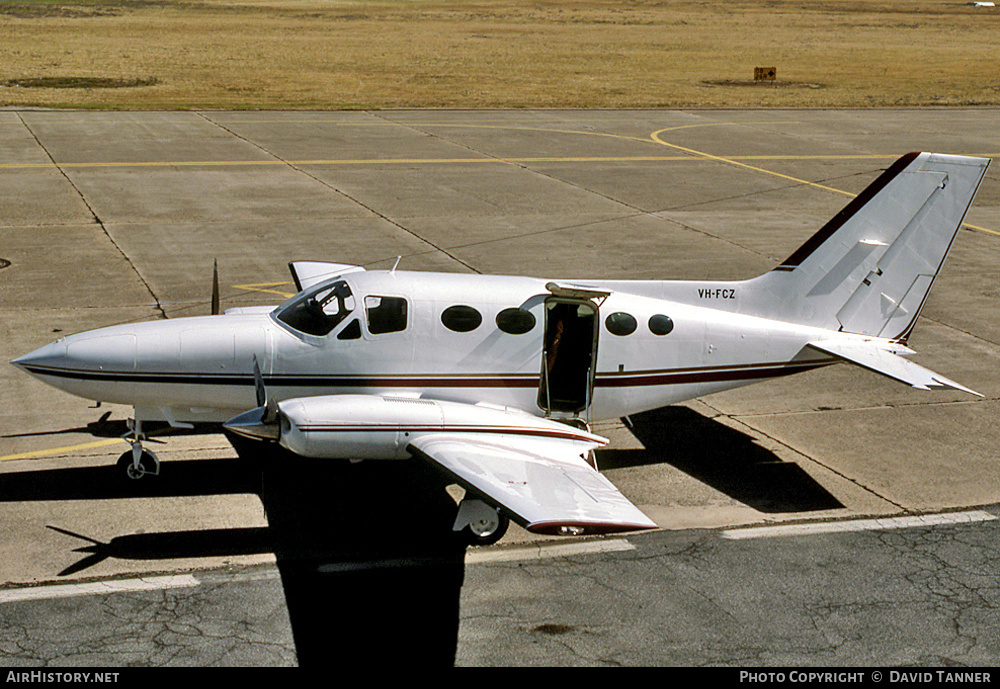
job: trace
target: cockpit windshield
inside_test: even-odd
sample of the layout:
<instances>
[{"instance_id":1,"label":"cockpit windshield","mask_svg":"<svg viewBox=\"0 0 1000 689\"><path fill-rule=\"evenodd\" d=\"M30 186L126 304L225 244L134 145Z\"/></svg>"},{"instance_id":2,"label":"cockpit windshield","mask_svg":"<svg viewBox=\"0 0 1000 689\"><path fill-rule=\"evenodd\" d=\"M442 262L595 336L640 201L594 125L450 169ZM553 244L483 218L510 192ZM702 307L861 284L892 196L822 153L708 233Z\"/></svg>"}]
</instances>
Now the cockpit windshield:
<instances>
[{"instance_id":1,"label":"cockpit windshield","mask_svg":"<svg viewBox=\"0 0 1000 689\"><path fill-rule=\"evenodd\" d=\"M326 336L355 309L355 300L347 283L342 280L331 284L325 283L285 304L276 315L277 319L296 330L314 336Z\"/></svg>"}]
</instances>

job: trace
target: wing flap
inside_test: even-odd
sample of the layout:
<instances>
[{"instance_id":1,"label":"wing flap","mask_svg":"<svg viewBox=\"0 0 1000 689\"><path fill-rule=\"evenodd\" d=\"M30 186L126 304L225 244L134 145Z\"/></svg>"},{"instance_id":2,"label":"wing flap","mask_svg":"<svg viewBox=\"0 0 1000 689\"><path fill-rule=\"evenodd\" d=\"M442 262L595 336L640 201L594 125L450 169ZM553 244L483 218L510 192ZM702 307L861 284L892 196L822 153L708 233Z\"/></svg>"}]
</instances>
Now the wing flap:
<instances>
[{"instance_id":1,"label":"wing flap","mask_svg":"<svg viewBox=\"0 0 1000 689\"><path fill-rule=\"evenodd\" d=\"M928 390L935 388L951 388L981 397L982 395L944 376L904 358L890 349L891 345L887 342L849 339L834 339L809 342L807 346L907 384L917 389ZM909 354L914 352L904 347L898 347L898 351Z\"/></svg>"},{"instance_id":2,"label":"wing flap","mask_svg":"<svg viewBox=\"0 0 1000 689\"><path fill-rule=\"evenodd\" d=\"M499 435L487 438L457 433L441 433L421 437L410 443L411 452L448 472L465 487L499 505L531 532L553 534L572 532L599 533L656 528L656 524L622 495L613 484L583 460L578 443L549 439L533 441Z\"/></svg>"}]
</instances>

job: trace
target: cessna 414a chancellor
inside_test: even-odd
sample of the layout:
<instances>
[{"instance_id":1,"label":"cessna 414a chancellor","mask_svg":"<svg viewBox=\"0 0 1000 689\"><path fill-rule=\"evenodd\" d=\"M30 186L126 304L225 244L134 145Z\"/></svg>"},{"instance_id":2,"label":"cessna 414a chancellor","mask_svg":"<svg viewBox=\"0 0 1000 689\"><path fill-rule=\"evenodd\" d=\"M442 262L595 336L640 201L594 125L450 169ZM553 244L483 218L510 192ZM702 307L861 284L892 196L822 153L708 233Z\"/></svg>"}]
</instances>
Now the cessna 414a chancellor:
<instances>
[{"instance_id":1,"label":"cessna 414a chancellor","mask_svg":"<svg viewBox=\"0 0 1000 689\"><path fill-rule=\"evenodd\" d=\"M650 528L657 526L595 469L592 451L608 441L588 431L593 421L621 417L750 383L848 361L921 389L944 387L979 394L908 360L907 339L985 173L989 159L912 152L896 162L785 261L763 275L744 281L549 280L521 277L366 270L358 266L315 262L290 263L299 293L278 307L232 309L221 315L122 325L65 337L12 362L52 386L87 399L134 406L135 418L127 437L133 448L118 460L133 477L159 472L159 460L143 446L142 422L217 422L235 434L274 443L308 458L367 460L420 459L439 469L467 490L454 526L486 542L499 538L511 518L533 532L574 534Z\"/></svg>"}]
</instances>

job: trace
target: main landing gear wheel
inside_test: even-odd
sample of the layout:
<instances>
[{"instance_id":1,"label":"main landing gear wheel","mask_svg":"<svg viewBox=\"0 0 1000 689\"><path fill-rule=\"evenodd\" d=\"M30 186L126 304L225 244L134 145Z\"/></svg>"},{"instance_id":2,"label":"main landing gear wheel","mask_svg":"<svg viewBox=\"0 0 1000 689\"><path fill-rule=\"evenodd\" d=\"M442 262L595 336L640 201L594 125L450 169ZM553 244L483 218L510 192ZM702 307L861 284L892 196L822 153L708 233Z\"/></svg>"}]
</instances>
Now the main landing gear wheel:
<instances>
[{"instance_id":1,"label":"main landing gear wheel","mask_svg":"<svg viewBox=\"0 0 1000 689\"><path fill-rule=\"evenodd\" d=\"M480 546L493 544L499 541L505 534L509 526L509 518L494 508L480 500L468 499L460 503L457 517L453 530L461 532L469 545Z\"/></svg>"}]
</instances>

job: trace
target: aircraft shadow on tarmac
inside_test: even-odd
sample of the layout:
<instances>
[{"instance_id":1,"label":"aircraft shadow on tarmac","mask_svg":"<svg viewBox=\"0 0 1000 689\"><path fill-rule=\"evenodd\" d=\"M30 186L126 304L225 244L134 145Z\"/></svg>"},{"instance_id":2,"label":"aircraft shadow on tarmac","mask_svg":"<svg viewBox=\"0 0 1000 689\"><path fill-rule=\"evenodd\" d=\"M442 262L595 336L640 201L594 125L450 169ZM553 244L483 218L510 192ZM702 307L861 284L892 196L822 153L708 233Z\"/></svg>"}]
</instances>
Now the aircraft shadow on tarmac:
<instances>
[{"instance_id":1,"label":"aircraft shadow on tarmac","mask_svg":"<svg viewBox=\"0 0 1000 689\"><path fill-rule=\"evenodd\" d=\"M752 437L686 407L672 406L632 416L630 429L646 450L607 450L598 453L599 468L603 469L652 464L669 464L740 502L764 513L793 513L843 508L842 504L794 462L786 462L771 451L757 444Z\"/></svg>"},{"instance_id":2,"label":"aircraft shadow on tarmac","mask_svg":"<svg viewBox=\"0 0 1000 689\"><path fill-rule=\"evenodd\" d=\"M446 491L447 479L422 462L328 462L303 460L288 453L271 453L262 463L262 500L267 515L286 598L300 665L329 665L332 656L354 662L405 662L405 666L453 666L458 640L460 595L464 577L465 540L452 530L457 503Z\"/></svg>"},{"instance_id":3,"label":"aircraft shadow on tarmac","mask_svg":"<svg viewBox=\"0 0 1000 689\"><path fill-rule=\"evenodd\" d=\"M234 494L257 494L260 489L260 473L234 459L216 460L182 460L163 463L160 476L136 481L126 478L123 471L114 465L5 473L0 480L0 502L87 500L99 500L141 497L169 497ZM127 447L123 441L122 450Z\"/></svg>"},{"instance_id":4,"label":"aircraft shadow on tarmac","mask_svg":"<svg viewBox=\"0 0 1000 689\"><path fill-rule=\"evenodd\" d=\"M81 572L109 558L128 560L162 560L166 559L248 555L273 552L270 530L265 527L161 532L150 534L135 534L115 537L106 544L79 533L49 524L48 529L90 543L73 551L87 554L84 558L59 572L59 576L66 576Z\"/></svg>"},{"instance_id":5,"label":"aircraft shadow on tarmac","mask_svg":"<svg viewBox=\"0 0 1000 689\"><path fill-rule=\"evenodd\" d=\"M125 419L110 419L112 412L107 410L97 421L88 423L85 427L70 428L57 430L4 435L0 438L10 438L63 435L83 433L87 433L98 438L120 438L130 430ZM165 435L198 435L217 432L219 427L208 424L196 424L190 429L174 429L164 422L145 422L142 427L148 436Z\"/></svg>"},{"instance_id":6,"label":"aircraft shadow on tarmac","mask_svg":"<svg viewBox=\"0 0 1000 689\"><path fill-rule=\"evenodd\" d=\"M164 462L158 477L133 481L114 466L6 473L0 479L0 502L86 500L248 493L261 497L269 527L220 529L122 535L105 542L74 531L71 524L47 525L67 537L80 559L58 573L61 577L81 573L109 558L152 561L273 552L281 576L299 665L329 667L329 662L384 663L387 657L410 666L446 666L454 664L458 636L459 610L466 541L452 530L456 506L444 477L421 462L351 462L307 460L275 448L254 452L242 447L241 460L199 460Z\"/></svg>"},{"instance_id":7,"label":"aircraft shadow on tarmac","mask_svg":"<svg viewBox=\"0 0 1000 689\"><path fill-rule=\"evenodd\" d=\"M249 445L233 440L242 459L166 461L155 480L128 480L116 466L7 473L0 482L0 502L34 500L89 500L247 493L260 496L269 523L267 528L239 528L124 535L105 543L73 531L70 524L48 527L75 540L74 550L83 557L59 573L64 576L81 572L109 558L159 560L274 552L281 577L300 666L329 665L331 660L384 663L387 656L412 666L453 665L458 639L460 594L464 578L465 541L451 530L456 508L443 476L421 462L361 462L306 460L278 448ZM632 417L632 429L646 450L609 450L598 453L601 468L667 463L749 505L768 513L836 508L840 503L793 463L785 462L744 434L683 407L672 407Z\"/></svg>"}]
</instances>

